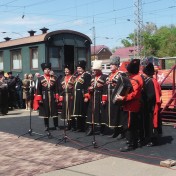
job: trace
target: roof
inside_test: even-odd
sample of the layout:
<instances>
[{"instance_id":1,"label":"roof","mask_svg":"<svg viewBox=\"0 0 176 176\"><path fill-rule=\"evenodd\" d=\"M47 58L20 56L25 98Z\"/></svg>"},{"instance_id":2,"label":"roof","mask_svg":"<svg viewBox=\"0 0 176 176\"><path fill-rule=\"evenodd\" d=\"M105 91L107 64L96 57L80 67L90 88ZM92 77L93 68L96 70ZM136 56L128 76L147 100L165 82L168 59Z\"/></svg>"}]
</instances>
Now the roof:
<instances>
[{"instance_id":1,"label":"roof","mask_svg":"<svg viewBox=\"0 0 176 176\"><path fill-rule=\"evenodd\" d=\"M130 58L130 55L133 55L134 47L133 45L132 47L130 47L118 48L113 54L113 56L118 56L123 59L126 58Z\"/></svg>"},{"instance_id":2,"label":"roof","mask_svg":"<svg viewBox=\"0 0 176 176\"><path fill-rule=\"evenodd\" d=\"M12 40L1 42L0 43L0 48L1 48L16 46L25 44L34 43L40 42L45 40L44 39L47 34L46 32L46 34L36 35L23 38Z\"/></svg>"},{"instance_id":3,"label":"roof","mask_svg":"<svg viewBox=\"0 0 176 176\"><path fill-rule=\"evenodd\" d=\"M68 35L68 33L78 35L85 38L91 43L92 43L91 39L87 36L83 34L76 31L68 30L58 30L56 31L55 31L43 34L31 36L17 39L13 40L6 41L0 42L0 48L4 48L9 47L22 45L32 43L44 42L45 41L51 36L59 34L67 33Z\"/></svg>"},{"instance_id":4,"label":"roof","mask_svg":"<svg viewBox=\"0 0 176 176\"><path fill-rule=\"evenodd\" d=\"M172 59L176 59L176 56L172 57L170 57L166 56L168 57L158 58L161 60L167 60Z\"/></svg>"},{"instance_id":5,"label":"roof","mask_svg":"<svg viewBox=\"0 0 176 176\"><path fill-rule=\"evenodd\" d=\"M95 55L94 54L96 55L100 53L103 49L106 49L111 53L110 49L106 46L104 45L98 45L96 46L91 46L91 55Z\"/></svg>"}]
</instances>

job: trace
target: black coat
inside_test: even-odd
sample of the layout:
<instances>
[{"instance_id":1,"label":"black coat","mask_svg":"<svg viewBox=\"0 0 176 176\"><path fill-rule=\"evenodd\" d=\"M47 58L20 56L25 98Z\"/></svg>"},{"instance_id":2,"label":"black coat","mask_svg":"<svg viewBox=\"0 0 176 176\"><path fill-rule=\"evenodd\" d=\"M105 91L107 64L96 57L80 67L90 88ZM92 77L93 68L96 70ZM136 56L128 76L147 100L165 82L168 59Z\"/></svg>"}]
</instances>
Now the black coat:
<instances>
[{"instance_id":1,"label":"black coat","mask_svg":"<svg viewBox=\"0 0 176 176\"><path fill-rule=\"evenodd\" d=\"M66 82L66 77L64 77L60 80L59 89L59 95L63 97L62 104L62 111L61 116L64 120L65 117L65 119L70 120L71 116L73 112L73 93L75 78L74 76L69 76L67 81Z\"/></svg>"},{"instance_id":2,"label":"black coat","mask_svg":"<svg viewBox=\"0 0 176 176\"><path fill-rule=\"evenodd\" d=\"M106 80L106 84L104 86L103 94L107 96L107 100L105 105L103 106L102 113L102 123L104 123L109 127L116 127L121 123L120 116L120 108L121 108L118 104L114 104L112 101L112 94L115 87L115 83L118 78L118 72L114 73L116 74L110 73Z\"/></svg>"},{"instance_id":3,"label":"black coat","mask_svg":"<svg viewBox=\"0 0 176 176\"><path fill-rule=\"evenodd\" d=\"M106 82L106 75L103 74L98 77L95 77L93 74L91 81L91 86L89 88L90 100L88 108L87 120L86 123L88 123L92 124L94 122L96 124L101 124L102 122L102 118L101 114L102 110L102 105L101 103L102 99L103 87Z\"/></svg>"},{"instance_id":4,"label":"black coat","mask_svg":"<svg viewBox=\"0 0 176 176\"><path fill-rule=\"evenodd\" d=\"M57 77L53 76L50 76L49 82L43 75L39 78L38 79L37 96L41 96L42 101L43 102L39 104L39 116L42 116L46 118L49 117L57 117L58 115L57 101L58 91L58 86Z\"/></svg>"},{"instance_id":5,"label":"black coat","mask_svg":"<svg viewBox=\"0 0 176 176\"><path fill-rule=\"evenodd\" d=\"M74 88L73 105L73 110L72 117L85 117L87 115L87 111L88 103L86 103L84 102L84 98L85 94L89 93L88 92L88 88L90 84L91 79L91 75L89 73L85 72L81 75L78 75L76 78L75 85L74 83Z\"/></svg>"}]
</instances>

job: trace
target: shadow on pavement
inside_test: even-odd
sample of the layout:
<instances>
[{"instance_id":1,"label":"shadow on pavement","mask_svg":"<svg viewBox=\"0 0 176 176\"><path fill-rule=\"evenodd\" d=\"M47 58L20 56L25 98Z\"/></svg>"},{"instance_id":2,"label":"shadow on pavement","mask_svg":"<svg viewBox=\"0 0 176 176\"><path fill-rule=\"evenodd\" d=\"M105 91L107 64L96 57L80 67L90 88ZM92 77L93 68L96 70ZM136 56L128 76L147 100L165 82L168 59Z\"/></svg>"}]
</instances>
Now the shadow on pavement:
<instances>
[{"instance_id":1,"label":"shadow on pavement","mask_svg":"<svg viewBox=\"0 0 176 176\"><path fill-rule=\"evenodd\" d=\"M139 148L131 152L123 153L119 152L119 148L126 144L124 139L120 140L114 139L107 136L107 135L103 136L97 135L95 137L98 147L96 150L92 144L93 138L92 136L87 136L82 132L77 132L67 131L68 140L58 144L60 145L72 147L79 149L85 147L84 150L87 150L112 156L120 157L147 163L159 165L161 160L172 159L176 159L175 151L176 141L176 133L175 129L171 126L163 126L163 135L160 140L158 146L150 147L143 146L142 148ZM30 116L26 113L25 115L17 112L10 112L8 116L0 116L0 131L3 132L13 134L17 136L17 137L24 134L28 132L30 125ZM31 119L32 130L37 133L46 135L46 132L44 132L44 126L43 119L38 117L36 112L35 114L32 114ZM44 137L37 140L44 141L50 143L56 144L60 141L58 140L63 138L64 134L63 130L57 131L51 131L53 138ZM27 134L23 137L35 139L39 137L38 135L31 135ZM49 124L53 125L52 118ZM62 126L62 122L60 122L60 126ZM90 146L86 148L85 146Z\"/></svg>"}]
</instances>

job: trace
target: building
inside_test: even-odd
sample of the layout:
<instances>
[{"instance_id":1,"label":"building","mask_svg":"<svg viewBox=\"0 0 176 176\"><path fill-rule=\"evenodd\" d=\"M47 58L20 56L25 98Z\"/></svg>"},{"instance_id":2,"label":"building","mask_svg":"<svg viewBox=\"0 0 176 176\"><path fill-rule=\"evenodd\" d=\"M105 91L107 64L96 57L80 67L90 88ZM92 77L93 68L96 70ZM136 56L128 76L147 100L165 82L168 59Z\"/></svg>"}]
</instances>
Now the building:
<instances>
[{"instance_id":1,"label":"building","mask_svg":"<svg viewBox=\"0 0 176 176\"><path fill-rule=\"evenodd\" d=\"M96 46L91 46L91 59L92 61L96 59L99 60L108 60L112 54L112 53L108 47L104 45L98 45Z\"/></svg>"},{"instance_id":2,"label":"building","mask_svg":"<svg viewBox=\"0 0 176 176\"><path fill-rule=\"evenodd\" d=\"M117 48L115 52L114 51L113 56L119 56L120 58L120 62L129 61L132 59L133 59L134 55L134 46L129 47Z\"/></svg>"}]
</instances>

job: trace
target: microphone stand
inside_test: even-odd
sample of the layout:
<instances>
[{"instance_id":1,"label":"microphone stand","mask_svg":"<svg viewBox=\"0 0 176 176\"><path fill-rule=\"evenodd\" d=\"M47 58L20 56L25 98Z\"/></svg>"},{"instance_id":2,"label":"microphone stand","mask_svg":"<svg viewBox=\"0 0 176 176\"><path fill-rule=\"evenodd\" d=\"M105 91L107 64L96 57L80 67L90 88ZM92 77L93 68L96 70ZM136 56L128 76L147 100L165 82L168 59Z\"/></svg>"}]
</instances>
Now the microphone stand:
<instances>
[{"instance_id":1,"label":"microphone stand","mask_svg":"<svg viewBox=\"0 0 176 176\"><path fill-rule=\"evenodd\" d=\"M80 150L87 148L91 146L93 146L93 148L98 148L99 146L97 144L95 136L95 129L94 116L95 106L94 108L95 104L95 90L93 90L92 99L92 131L93 139L92 144L91 144L87 146L85 146L79 149ZM95 82L94 84L94 89L95 87Z\"/></svg>"},{"instance_id":2,"label":"microphone stand","mask_svg":"<svg viewBox=\"0 0 176 176\"><path fill-rule=\"evenodd\" d=\"M59 138L53 136L50 131L51 130L53 129L51 128L50 127L49 123L50 119L48 116L48 127L47 134L44 134L39 137L34 140L36 140L46 137L48 137L50 139L54 138L57 139ZM48 92L49 102L51 102L51 99L50 92ZM50 112L51 114L51 103L49 103ZM57 118L58 118L58 117L57 116Z\"/></svg>"},{"instance_id":3,"label":"microphone stand","mask_svg":"<svg viewBox=\"0 0 176 176\"><path fill-rule=\"evenodd\" d=\"M67 88L66 86L65 96L66 110L65 108L66 114L65 112L66 116L64 118L64 135L60 140L59 138L59 142L55 145L57 145L64 141L66 144L67 140L71 140L70 139L67 135L66 130L67 132L66 127L65 120L67 119L68 121L69 111L69 107L68 102L69 104L69 98Z\"/></svg>"},{"instance_id":4,"label":"microphone stand","mask_svg":"<svg viewBox=\"0 0 176 176\"><path fill-rule=\"evenodd\" d=\"M18 138L22 136L24 136L28 134L31 136L33 135L31 134L35 134L40 136L44 135L33 131L32 126L32 99L31 101L32 95L31 97L32 93L32 86L29 91L29 96L30 100L29 98L30 103L30 107L29 120L29 130L25 133L18 136Z\"/></svg>"}]
</instances>

